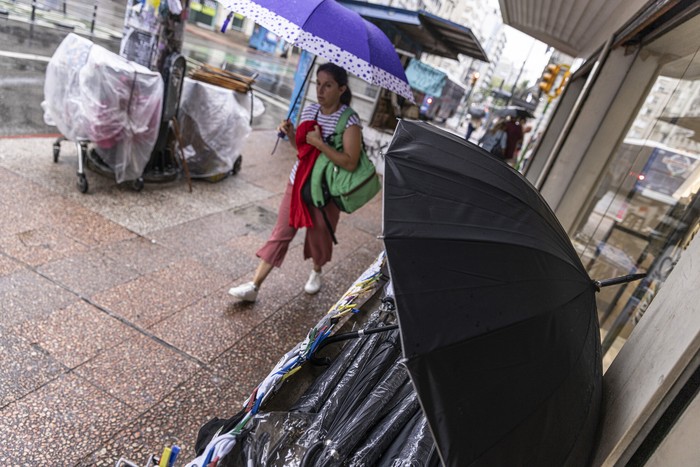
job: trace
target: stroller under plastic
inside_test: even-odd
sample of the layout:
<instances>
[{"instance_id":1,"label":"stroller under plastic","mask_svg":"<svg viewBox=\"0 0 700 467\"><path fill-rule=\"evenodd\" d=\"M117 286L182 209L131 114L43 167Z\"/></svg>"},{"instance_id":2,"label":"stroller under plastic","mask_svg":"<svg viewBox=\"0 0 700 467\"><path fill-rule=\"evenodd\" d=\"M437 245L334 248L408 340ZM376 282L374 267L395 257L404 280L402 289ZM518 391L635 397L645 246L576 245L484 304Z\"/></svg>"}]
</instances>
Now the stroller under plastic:
<instances>
[{"instance_id":1,"label":"stroller under plastic","mask_svg":"<svg viewBox=\"0 0 700 467\"><path fill-rule=\"evenodd\" d=\"M81 192L87 192L88 186L84 170L86 162L94 162L98 169L100 165L112 172L118 184L130 180L138 190L143 187L142 174L149 160L158 136L163 103L164 85L160 74L121 57L71 32L61 43L51 59L47 68L43 104L45 122L57 126L63 137L55 141L53 148L54 162L58 162L61 140L75 141L78 148L78 187ZM93 147L88 154L88 143Z\"/></svg>"}]
</instances>

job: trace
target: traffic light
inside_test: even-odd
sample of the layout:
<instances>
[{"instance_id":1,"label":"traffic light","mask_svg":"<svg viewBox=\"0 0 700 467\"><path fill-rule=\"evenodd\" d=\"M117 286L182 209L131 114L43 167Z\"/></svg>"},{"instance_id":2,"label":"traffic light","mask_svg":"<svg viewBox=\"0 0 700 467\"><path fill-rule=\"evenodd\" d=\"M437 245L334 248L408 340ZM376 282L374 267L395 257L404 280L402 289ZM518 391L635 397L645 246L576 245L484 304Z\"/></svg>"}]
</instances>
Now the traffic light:
<instances>
[{"instance_id":1,"label":"traffic light","mask_svg":"<svg viewBox=\"0 0 700 467\"><path fill-rule=\"evenodd\" d=\"M564 88L568 82L571 74L570 70L567 68L564 69L566 70L564 73L561 81L556 89L554 94L558 97L563 91Z\"/></svg>"},{"instance_id":2,"label":"traffic light","mask_svg":"<svg viewBox=\"0 0 700 467\"><path fill-rule=\"evenodd\" d=\"M561 66L557 64L548 64L540 79L539 85L539 89L548 95L553 86L561 69Z\"/></svg>"}]
</instances>

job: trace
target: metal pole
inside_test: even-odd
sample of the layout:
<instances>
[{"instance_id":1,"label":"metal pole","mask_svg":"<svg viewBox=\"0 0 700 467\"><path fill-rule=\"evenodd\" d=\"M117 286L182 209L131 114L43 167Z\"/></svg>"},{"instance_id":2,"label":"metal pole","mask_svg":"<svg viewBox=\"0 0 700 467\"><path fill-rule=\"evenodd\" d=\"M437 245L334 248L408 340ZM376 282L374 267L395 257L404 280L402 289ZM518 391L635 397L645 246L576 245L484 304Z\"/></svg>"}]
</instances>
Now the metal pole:
<instances>
[{"instance_id":1,"label":"metal pole","mask_svg":"<svg viewBox=\"0 0 700 467\"><path fill-rule=\"evenodd\" d=\"M92 34L94 34L94 30L96 21L97 10L98 6L95 2L93 12L91 25L90 32Z\"/></svg>"},{"instance_id":2,"label":"metal pole","mask_svg":"<svg viewBox=\"0 0 700 467\"><path fill-rule=\"evenodd\" d=\"M528 162L524 159L532 142L533 137L537 135L538 130L542 121L546 115L547 110L553 99L549 96L547 98L547 102L539 118L535 127L530 134L527 144L522 148L518 156L518 159L515 165L516 170L517 170L524 174L526 169L525 164Z\"/></svg>"},{"instance_id":3,"label":"metal pole","mask_svg":"<svg viewBox=\"0 0 700 467\"><path fill-rule=\"evenodd\" d=\"M32 23L35 21L36 11L36 0L32 0L31 11L31 17L30 19Z\"/></svg>"},{"instance_id":4,"label":"metal pole","mask_svg":"<svg viewBox=\"0 0 700 467\"><path fill-rule=\"evenodd\" d=\"M463 102L464 110L463 110L458 123L458 128L462 125L467 116L469 108L469 101L474 88L476 84L476 80L472 85L470 80L470 87L469 89L463 98ZM467 78L471 80L473 73L471 63L467 73Z\"/></svg>"},{"instance_id":5,"label":"metal pole","mask_svg":"<svg viewBox=\"0 0 700 467\"><path fill-rule=\"evenodd\" d=\"M511 90L510 96L509 96L505 105L506 107L510 104L517 87L520 78L524 69L525 65L529 59L530 56L536 41L537 40L533 40L530 47L526 57L522 64L518 74L512 87Z\"/></svg>"},{"instance_id":6,"label":"metal pole","mask_svg":"<svg viewBox=\"0 0 700 467\"><path fill-rule=\"evenodd\" d=\"M469 101L471 97L472 92L475 86L475 84L469 88L469 89L464 99L464 109L462 113L461 117L459 121L458 126L461 126L466 118L467 115L469 110Z\"/></svg>"}]
</instances>

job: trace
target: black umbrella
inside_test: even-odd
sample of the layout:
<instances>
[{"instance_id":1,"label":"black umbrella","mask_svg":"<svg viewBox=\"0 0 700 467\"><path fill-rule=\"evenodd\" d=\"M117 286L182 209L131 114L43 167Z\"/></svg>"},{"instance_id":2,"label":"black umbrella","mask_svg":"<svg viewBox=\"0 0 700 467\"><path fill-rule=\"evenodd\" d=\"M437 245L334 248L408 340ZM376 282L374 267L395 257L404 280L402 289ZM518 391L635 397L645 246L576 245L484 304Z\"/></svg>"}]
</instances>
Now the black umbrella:
<instances>
[{"instance_id":1,"label":"black umbrella","mask_svg":"<svg viewBox=\"0 0 700 467\"><path fill-rule=\"evenodd\" d=\"M596 284L589 278L565 231L538 192L516 171L465 140L423 122L400 121L385 157L384 198L384 241L395 294L404 355L409 372L445 466L492 465L574 466L587 464L599 420L602 379L600 337L595 302Z\"/></svg>"},{"instance_id":2,"label":"black umbrella","mask_svg":"<svg viewBox=\"0 0 700 467\"><path fill-rule=\"evenodd\" d=\"M496 116L505 117L509 116L516 119L523 118L530 119L534 118L534 114L528 110L524 108L516 106L510 106L499 109L494 112Z\"/></svg>"},{"instance_id":3,"label":"black umbrella","mask_svg":"<svg viewBox=\"0 0 700 467\"><path fill-rule=\"evenodd\" d=\"M468 114L475 118L481 118L485 117L486 113L486 112L483 108L475 107L469 107L468 110Z\"/></svg>"}]
</instances>

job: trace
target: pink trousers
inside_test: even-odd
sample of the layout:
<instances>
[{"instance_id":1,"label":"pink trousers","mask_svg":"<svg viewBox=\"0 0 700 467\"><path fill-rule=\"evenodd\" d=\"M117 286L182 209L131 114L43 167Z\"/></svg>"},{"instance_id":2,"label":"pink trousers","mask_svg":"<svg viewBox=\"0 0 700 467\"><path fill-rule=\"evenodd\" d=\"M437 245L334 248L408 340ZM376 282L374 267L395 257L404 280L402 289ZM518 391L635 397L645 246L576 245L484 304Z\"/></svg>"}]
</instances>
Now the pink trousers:
<instances>
[{"instance_id":1,"label":"pink trousers","mask_svg":"<svg viewBox=\"0 0 700 467\"><path fill-rule=\"evenodd\" d=\"M290 243L298 230L289 225L289 217L293 185L289 182L280 205L276 224L267 242L256 252L256 256L275 267L281 267ZM322 215L321 209L310 206L309 210L314 227L307 228L304 247L304 259L312 258L315 265L322 266L331 260L333 243L332 239ZM340 212L335 203L331 202L323 208L331 225L335 231L339 220Z\"/></svg>"}]
</instances>

